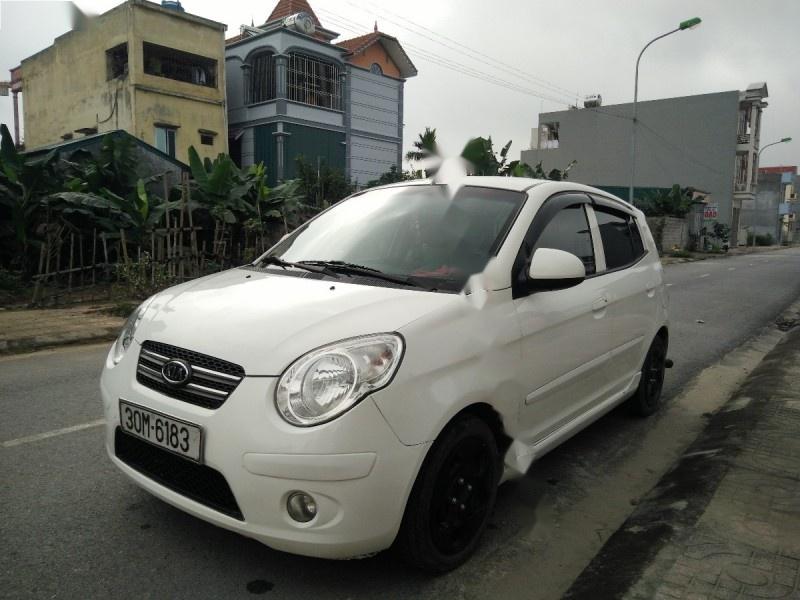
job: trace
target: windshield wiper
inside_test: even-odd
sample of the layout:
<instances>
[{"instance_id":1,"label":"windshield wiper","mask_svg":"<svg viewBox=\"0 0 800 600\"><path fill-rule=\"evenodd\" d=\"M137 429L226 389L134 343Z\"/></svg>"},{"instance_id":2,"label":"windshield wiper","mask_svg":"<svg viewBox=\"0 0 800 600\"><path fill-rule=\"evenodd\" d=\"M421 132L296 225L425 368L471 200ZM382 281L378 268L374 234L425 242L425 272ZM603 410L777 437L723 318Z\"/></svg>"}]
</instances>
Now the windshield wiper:
<instances>
[{"instance_id":1,"label":"windshield wiper","mask_svg":"<svg viewBox=\"0 0 800 600\"><path fill-rule=\"evenodd\" d=\"M268 256L258 261L259 264L279 266L284 269L291 267L300 269L316 273L324 274L338 279L339 275L325 265L316 266L307 264L307 261L295 262L286 261L276 256Z\"/></svg>"},{"instance_id":2,"label":"windshield wiper","mask_svg":"<svg viewBox=\"0 0 800 600\"><path fill-rule=\"evenodd\" d=\"M339 260L304 260L297 264L318 266L331 269L345 274L354 275L359 275L383 280L403 285L421 288L431 290L431 288L423 284L411 277L405 277L387 274L378 269L362 265L347 262Z\"/></svg>"}]
</instances>

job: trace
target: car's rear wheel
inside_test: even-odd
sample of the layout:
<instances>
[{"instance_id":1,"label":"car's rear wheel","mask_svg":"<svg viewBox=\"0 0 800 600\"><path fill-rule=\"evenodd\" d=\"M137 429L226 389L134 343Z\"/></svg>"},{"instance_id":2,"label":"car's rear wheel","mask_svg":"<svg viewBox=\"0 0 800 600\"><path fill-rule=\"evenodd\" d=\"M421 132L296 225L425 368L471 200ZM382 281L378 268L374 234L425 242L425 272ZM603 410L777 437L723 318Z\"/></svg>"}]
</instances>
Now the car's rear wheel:
<instances>
[{"instance_id":1,"label":"car's rear wheel","mask_svg":"<svg viewBox=\"0 0 800 600\"><path fill-rule=\"evenodd\" d=\"M494 507L501 466L494 434L485 422L474 416L464 416L451 423L440 435L430 451L417 478L408 501L396 546L404 560L414 566L432 572L446 572L465 562L474 551Z\"/></svg>"},{"instance_id":2,"label":"car's rear wheel","mask_svg":"<svg viewBox=\"0 0 800 600\"><path fill-rule=\"evenodd\" d=\"M636 393L628 401L628 408L635 414L641 416L649 416L656 412L660 406L666 365L667 342L660 336L656 336L652 343L644 362L641 374L641 378Z\"/></svg>"}]
</instances>

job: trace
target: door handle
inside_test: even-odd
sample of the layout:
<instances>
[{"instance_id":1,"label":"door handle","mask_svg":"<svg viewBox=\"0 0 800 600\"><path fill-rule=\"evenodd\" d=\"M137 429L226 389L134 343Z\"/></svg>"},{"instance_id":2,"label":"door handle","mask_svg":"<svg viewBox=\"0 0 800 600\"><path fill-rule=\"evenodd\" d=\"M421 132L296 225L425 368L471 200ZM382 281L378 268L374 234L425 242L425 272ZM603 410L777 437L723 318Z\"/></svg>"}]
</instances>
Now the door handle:
<instances>
[{"instance_id":1,"label":"door handle","mask_svg":"<svg viewBox=\"0 0 800 600\"><path fill-rule=\"evenodd\" d=\"M608 304L608 297L602 297L595 300L592 304L592 311L596 312L600 311L606 308Z\"/></svg>"}]
</instances>

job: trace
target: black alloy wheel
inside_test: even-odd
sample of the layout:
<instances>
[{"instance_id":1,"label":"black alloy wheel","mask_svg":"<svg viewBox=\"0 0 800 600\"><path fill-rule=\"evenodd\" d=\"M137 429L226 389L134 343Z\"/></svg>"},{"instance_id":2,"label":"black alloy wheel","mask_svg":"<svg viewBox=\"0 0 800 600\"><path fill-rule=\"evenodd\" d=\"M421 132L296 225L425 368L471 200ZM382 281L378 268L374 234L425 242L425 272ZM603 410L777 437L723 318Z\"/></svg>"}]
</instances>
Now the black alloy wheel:
<instances>
[{"instance_id":1,"label":"black alloy wheel","mask_svg":"<svg viewBox=\"0 0 800 600\"><path fill-rule=\"evenodd\" d=\"M474 551L493 509L501 467L494 434L485 422L474 416L464 416L451 423L442 433L432 447L412 490L396 545L405 561L421 569L432 572L446 572L465 562Z\"/></svg>"}]
</instances>

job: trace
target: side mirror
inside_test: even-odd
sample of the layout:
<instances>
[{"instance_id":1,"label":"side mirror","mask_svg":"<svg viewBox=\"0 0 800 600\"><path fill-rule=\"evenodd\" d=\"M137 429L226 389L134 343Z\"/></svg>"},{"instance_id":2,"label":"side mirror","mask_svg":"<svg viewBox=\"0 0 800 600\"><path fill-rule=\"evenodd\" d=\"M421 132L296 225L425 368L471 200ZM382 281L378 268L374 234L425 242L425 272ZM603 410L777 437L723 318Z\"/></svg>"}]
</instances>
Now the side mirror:
<instances>
[{"instance_id":1,"label":"side mirror","mask_svg":"<svg viewBox=\"0 0 800 600\"><path fill-rule=\"evenodd\" d=\"M532 259L528 275L530 288L534 290L557 290L572 287L581 283L586 277L585 267L582 261L575 255L561 250L546 248L540 248L535 251Z\"/></svg>"}]
</instances>

